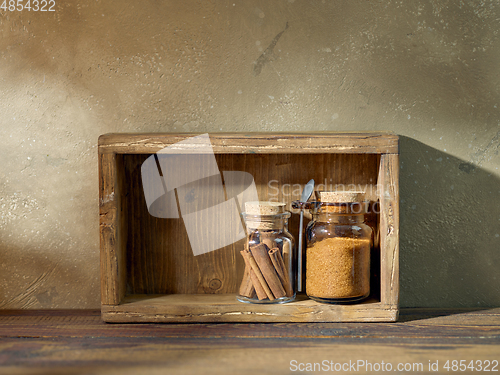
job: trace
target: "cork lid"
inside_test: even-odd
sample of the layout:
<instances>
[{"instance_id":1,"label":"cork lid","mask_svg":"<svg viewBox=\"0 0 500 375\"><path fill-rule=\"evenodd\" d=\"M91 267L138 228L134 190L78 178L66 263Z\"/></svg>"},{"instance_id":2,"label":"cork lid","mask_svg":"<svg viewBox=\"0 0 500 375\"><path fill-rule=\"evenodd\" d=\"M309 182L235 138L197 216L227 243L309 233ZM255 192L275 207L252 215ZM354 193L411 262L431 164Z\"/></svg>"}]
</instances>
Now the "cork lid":
<instances>
[{"instance_id":1,"label":"cork lid","mask_svg":"<svg viewBox=\"0 0 500 375\"><path fill-rule=\"evenodd\" d=\"M285 203L280 202L262 201L254 201L250 202L245 202L245 213L248 215L275 215L279 214L284 213L285 209Z\"/></svg>"},{"instance_id":2,"label":"cork lid","mask_svg":"<svg viewBox=\"0 0 500 375\"><path fill-rule=\"evenodd\" d=\"M365 195L365 191L320 191L319 194L319 201L327 203L346 203L363 202Z\"/></svg>"}]
</instances>

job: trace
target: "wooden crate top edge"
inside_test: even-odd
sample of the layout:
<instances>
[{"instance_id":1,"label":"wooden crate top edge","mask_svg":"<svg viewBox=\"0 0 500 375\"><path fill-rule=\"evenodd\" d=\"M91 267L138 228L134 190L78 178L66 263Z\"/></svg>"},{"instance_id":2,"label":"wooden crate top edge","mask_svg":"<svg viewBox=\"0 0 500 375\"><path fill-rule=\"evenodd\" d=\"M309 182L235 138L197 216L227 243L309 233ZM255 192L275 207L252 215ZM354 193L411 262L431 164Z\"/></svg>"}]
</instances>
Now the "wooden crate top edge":
<instances>
[{"instance_id":1,"label":"wooden crate top edge","mask_svg":"<svg viewBox=\"0 0 500 375\"><path fill-rule=\"evenodd\" d=\"M209 133L214 153L347 153L399 153L399 137L391 132L320 132L298 133L274 132L270 133ZM134 154L141 153L155 153L166 147L204 133L110 133L99 136L99 153L119 153L123 154L130 153Z\"/></svg>"}]
</instances>

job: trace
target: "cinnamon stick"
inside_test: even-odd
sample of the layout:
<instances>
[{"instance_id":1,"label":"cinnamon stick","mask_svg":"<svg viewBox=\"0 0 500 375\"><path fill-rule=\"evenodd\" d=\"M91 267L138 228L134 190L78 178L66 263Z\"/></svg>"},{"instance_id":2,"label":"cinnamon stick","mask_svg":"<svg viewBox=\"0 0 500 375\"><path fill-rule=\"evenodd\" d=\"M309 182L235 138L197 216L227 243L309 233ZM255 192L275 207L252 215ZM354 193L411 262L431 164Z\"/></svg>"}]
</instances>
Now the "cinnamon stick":
<instances>
[{"instance_id":1,"label":"cinnamon stick","mask_svg":"<svg viewBox=\"0 0 500 375\"><path fill-rule=\"evenodd\" d=\"M265 291L255 273L252 268L251 270L250 268L250 277L258 299L261 300L268 298L268 296Z\"/></svg>"},{"instance_id":2,"label":"cinnamon stick","mask_svg":"<svg viewBox=\"0 0 500 375\"><path fill-rule=\"evenodd\" d=\"M266 244L269 248L273 248L274 246L274 240L275 234L274 236L271 232L264 230L255 230L250 233L249 242L257 244L262 243Z\"/></svg>"},{"instance_id":3,"label":"cinnamon stick","mask_svg":"<svg viewBox=\"0 0 500 375\"><path fill-rule=\"evenodd\" d=\"M270 249L274 247L275 247L274 242L273 236L271 235L269 235L265 232L261 232L260 242L264 244Z\"/></svg>"},{"instance_id":4,"label":"cinnamon stick","mask_svg":"<svg viewBox=\"0 0 500 375\"><path fill-rule=\"evenodd\" d=\"M279 298L284 297L286 293L280 280L275 268L272 263L268 253L269 249L264 243L260 243L259 245L251 246L250 251L256 263L264 278L272 292L275 298Z\"/></svg>"},{"instance_id":5,"label":"cinnamon stick","mask_svg":"<svg viewBox=\"0 0 500 375\"><path fill-rule=\"evenodd\" d=\"M290 280L289 275L279 248L272 248L268 253L271 260L277 272L281 282L286 292L286 296L289 297L293 296L293 289Z\"/></svg>"},{"instance_id":6,"label":"cinnamon stick","mask_svg":"<svg viewBox=\"0 0 500 375\"><path fill-rule=\"evenodd\" d=\"M245 250L240 251L247 265L250 266L252 271L250 273L251 279L259 299L265 299L259 296L259 287L264 290L266 296L271 300L275 299L262 274L252 254L249 250L245 249Z\"/></svg>"},{"instance_id":7,"label":"cinnamon stick","mask_svg":"<svg viewBox=\"0 0 500 375\"><path fill-rule=\"evenodd\" d=\"M250 268L251 267L247 266L245 268L243 277L242 282L240 286L239 293L242 297L243 296L250 298L253 298L255 295L255 289L251 280L250 273Z\"/></svg>"}]
</instances>

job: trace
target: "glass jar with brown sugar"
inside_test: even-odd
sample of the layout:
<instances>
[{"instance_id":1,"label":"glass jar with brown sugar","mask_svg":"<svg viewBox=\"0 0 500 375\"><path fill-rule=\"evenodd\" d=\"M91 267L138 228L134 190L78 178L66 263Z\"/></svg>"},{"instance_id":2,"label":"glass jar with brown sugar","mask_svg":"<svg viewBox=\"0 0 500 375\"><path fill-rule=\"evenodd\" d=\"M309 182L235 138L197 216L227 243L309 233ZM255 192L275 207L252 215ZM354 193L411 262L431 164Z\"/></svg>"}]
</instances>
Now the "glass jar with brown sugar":
<instances>
[{"instance_id":1,"label":"glass jar with brown sugar","mask_svg":"<svg viewBox=\"0 0 500 375\"><path fill-rule=\"evenodd\" d=\"M294 253L294 240L288 229L288 220L291 213L284 211L285 203L259 201L257 202L246 202L244 217L247 230L247 240L244 249L240 252L245 262L245 269L237 298L240 302L255 303L284 303L294 300L296 293L295 283L296 275Z\"/></svg>"},{"instance_id":2,"label":"glass jar with brown sugar","mask_svg":"<svg viewBox=\"0 0 500 375\"><path fill-rule=\"evenodd\" d=\"M318 192L320 202L313 202L310 206L313 219L307 226L306 231L307 248L306 253L306 293L310 298L319 302L332 303L350 303L364 300L370 293L370 255L372 244L372 230L364 221L366 206L363 192Z\"/></svg>"}]
</instances>

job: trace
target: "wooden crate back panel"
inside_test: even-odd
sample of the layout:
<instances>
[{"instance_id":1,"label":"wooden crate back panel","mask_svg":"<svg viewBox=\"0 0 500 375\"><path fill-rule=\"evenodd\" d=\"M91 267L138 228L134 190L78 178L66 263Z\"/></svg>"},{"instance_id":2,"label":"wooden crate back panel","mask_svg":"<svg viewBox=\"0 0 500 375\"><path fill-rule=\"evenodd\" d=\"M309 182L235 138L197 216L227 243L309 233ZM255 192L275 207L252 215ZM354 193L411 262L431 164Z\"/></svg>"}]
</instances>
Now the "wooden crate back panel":
<instances>
[{"instance_id":1,"label":"wooden crate back panel","mask_svg":"<svg viewBox=\"0 0 500 375\"><path fill-rule=\"evenodd\" d=\"M244 240L218 250L197 256L193 256L183 219L164 219L156 218L149 214L146 206L141 178L141 165L151 155L145 154L118 154L120 196L122 219L120 232L126 256L127 280L127 294L176 294L237 293L244 266L242 258L239 252L243 247ZM374 154L216 154L216 160L220 171L245 171L253 176L260 200L272 199L288 203L300 197L301 189L307 181L314 177L316 184L338 185L377 185L380 155ZM293 214L289 222L290 232L298 239L299 214ZM196 196L201 197L209 197L208 192L198 189ZM379 221L378 216L372 220L377 225ZM376 200L374 188L371 200Z\"/></svg>"}]
</instances>

